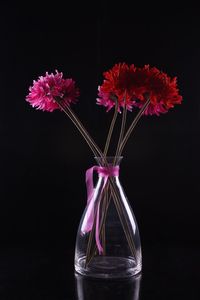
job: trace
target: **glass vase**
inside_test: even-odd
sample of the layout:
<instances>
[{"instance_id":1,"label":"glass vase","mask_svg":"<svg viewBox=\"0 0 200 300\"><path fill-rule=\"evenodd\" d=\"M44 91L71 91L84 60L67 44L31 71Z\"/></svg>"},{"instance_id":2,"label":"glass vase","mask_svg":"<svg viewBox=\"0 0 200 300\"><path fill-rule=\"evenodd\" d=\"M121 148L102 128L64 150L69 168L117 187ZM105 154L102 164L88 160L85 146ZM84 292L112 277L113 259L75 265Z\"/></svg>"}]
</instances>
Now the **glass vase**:
<instances>
[{"instance_id":1,"label":"glass vase","mask_svg":"<svg viewBox=\"0 0 200 300\"><path fill-rule=\"evenodd\" d=\"M142 259L140 237L137 223L133 212L119 180L119 167L122 157L106 157L106 159L96 157L98 165L88 170L86 174L86 182L88 190L88 201L80 222L77 234L75 252L75 271L82 275L98 278L124 278L132 276L139 273L142 267ZM92 177L94 172L98 172L98 179L95 188L93 188Z\"/></svg>"}]
</instances>

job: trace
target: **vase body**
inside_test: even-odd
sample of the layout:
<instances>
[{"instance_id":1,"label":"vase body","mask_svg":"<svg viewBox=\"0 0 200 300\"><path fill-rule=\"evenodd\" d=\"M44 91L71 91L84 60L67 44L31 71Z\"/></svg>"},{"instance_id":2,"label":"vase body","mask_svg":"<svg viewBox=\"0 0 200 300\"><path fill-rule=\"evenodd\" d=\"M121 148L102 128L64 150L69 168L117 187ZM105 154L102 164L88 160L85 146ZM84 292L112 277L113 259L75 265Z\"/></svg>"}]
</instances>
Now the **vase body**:
<instances>
[{"instance_id":1,"label":"vase body","mask_svg":"<svg viewBox=\"0 0 200 300\"><path fill-rule=\"evenodd\" d=\"M133 212L120 182L118 173L121 157L107 157L106 162L99 158L96 158L100 167L100 173L90 201L88 202L81 219L77 234L75 252L75 271L82 275L98 278L126 278L138 274L142 268L142 259L140 238L138 226ZM109 168L113 168L111 173L105 175L101 170L105 171Z\"/></svg>"}]
</instances>

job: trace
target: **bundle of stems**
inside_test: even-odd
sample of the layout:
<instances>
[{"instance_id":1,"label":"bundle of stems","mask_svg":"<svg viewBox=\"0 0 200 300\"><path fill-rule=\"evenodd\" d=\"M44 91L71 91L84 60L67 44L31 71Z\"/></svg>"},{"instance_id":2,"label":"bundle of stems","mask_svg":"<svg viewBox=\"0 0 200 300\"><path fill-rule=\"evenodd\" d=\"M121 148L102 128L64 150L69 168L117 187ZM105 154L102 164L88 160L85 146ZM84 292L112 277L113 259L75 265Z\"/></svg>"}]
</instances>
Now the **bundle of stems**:
<instances>
[{"instance_id":1,"label":"bundle of stems","mask_svg":"<svg viewBox=\"0 0 200 300\"><path fill-rule=\"evenodd\" d=\"M108 209L112 197L114 202L116 209L124 231L131 253L136 258L136 254L135 247L131 232L126 219L123 213L122 205L120 200L112 177L109 177L107 184L105 188L102 196L103 198L101 202L102 208L101 218L100 225L100 235L102 240L103 246L103 255L106 255L105 234L105 222ZM101 150L93 139L88 132L80 120L74 112L69 105L63 104L62 99L56 96L55 100L64 113L66 114L76 127L79 131L85 140L92 151L95 157L99 157L101 160L104 167L108 166L107 155L111 141L114 129L119 112L118 101L116 100L114 113L113 116L108 133L104 149L104 151ZM126 93L124 96L124 103L122 116L121 121L121 127L120 131L115 155L113 165L116 163L117 157L121 156L125 146L128 140L139 120L150 103L150 98L146 95L146 100L136 116L135 117L130 125L126 131L127 110L126 103ZM95 227L95 221L92 229L89 233L86 255L86 266L88 265L97 252L97 247L95 243L93 243L94 239Z\"/></svg>"}]
</instances>

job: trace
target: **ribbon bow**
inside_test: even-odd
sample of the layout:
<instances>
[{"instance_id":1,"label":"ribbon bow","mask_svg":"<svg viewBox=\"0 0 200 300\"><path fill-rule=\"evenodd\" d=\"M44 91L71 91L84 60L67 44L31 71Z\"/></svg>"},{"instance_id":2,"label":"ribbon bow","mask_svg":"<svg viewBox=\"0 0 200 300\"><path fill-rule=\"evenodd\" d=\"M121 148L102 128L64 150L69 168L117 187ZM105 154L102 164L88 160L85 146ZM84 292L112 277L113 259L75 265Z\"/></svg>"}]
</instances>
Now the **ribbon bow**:
<instances>
[{"instance_id":1,"label":"ribbon bow","mask_svg":"<svg viewBox=\"0 0 200 300\"><path fill-rule=\"evenodd\" d=\"M118 176L119 174L119 166L112 166L104 167L94 166L92 167L86 171L86 175L87 197L87 209L85 217L82 226L81 231L83 234L91 231L93 227L95 217L94 212L95 190L93 182L93 174L95 170L99 175L104 180L102 190L101 188L101 193L99 196L99 200L97 205L96 224L95 236L96 244L100 255L101 254L103 253L103 248L100 241L99 224L99 214L100 202L102 198L101 196L104 189L106 185L107 181L110 176Z\"/></svg>"}]
</instances>

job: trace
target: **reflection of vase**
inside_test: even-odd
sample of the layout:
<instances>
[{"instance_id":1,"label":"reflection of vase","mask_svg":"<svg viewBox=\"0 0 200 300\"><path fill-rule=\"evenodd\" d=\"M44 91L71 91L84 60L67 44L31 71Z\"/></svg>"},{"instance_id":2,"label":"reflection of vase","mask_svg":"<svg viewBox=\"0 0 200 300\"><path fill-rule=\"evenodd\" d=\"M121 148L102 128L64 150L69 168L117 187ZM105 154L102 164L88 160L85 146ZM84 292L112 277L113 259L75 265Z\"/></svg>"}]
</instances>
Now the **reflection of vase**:
<instances>
[{"instance_id":1,"label":"reflection of vase","mask_svg":"<svg viewBox=\"0 0 200 300\"><path fill-rule=\"evenodd\" d=\"M140 288L141 278L141 274L136 275L129 278L119 280L109 280L101 279L87 278L84 276L77 274L75 275L76 287L76 300L105 300L109 299L109 300L113 299L118 300L139 300Z\"/></svg>"},{"instance_id":2,"label":"reflection of vase","mask_svg":"<svg viewBox=\"0 0 200 300\"><path fill-rule=\"evenodd\" d=\"M75 269L79 274L100 278L122 278L131 276L140 272L142 265L141 248L139 232L136 220L127 199L125 195L118 176L121 157L114 158L112 157L107 157L106 162L99 158L96 159L99 165L92 168L88 171L87 183L92 190L92 194L90 193L87 206L83 214L79 227L77 235L75 255ZM97 172L99 176L95 189L91 188L91 179L93 170Z\"/></svg>"}]
</instances>

